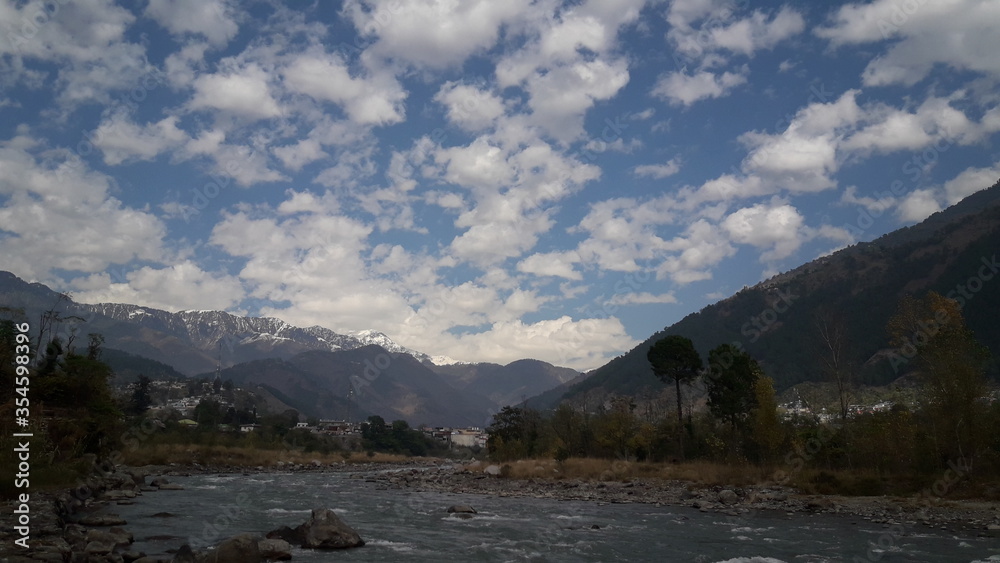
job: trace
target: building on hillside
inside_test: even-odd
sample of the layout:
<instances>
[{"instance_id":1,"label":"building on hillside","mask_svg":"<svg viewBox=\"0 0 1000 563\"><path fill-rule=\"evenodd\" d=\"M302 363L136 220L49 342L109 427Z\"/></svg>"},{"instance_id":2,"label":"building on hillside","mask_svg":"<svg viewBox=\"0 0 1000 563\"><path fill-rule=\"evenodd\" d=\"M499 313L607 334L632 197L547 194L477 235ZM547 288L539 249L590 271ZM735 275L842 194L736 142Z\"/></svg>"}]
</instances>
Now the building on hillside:
<instances>
[{"instance_id":1,"label":"building on hillside","mask_svg":"<svg viewBox=\"0 0 1000 563\"><path fill-rule=\"evenodd\" d=\"M240 424L240 432L252 432L261 428L260 424Z\"/></svg>"}]
</instances>

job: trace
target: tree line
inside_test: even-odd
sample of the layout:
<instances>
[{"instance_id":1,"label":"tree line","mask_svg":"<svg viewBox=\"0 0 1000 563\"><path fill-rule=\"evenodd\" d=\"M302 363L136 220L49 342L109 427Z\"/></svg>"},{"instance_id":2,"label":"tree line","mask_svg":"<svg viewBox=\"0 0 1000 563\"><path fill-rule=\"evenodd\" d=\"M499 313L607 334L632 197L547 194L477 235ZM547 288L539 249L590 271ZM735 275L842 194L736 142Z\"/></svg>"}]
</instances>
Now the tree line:
<instances>
[{"instance_id":1,"label":"tree line","mask_svg":"<svg viewBox=\"0 0 1000 563\"><path fill-rule=\"evenodd\" d=\"M881 412L849 413L849 406L858 393L854 379L859 367L849 362L850 332L833 313L816 318L816 353L823 354L824 376L832 385L837 399L834 417L821 421L816 417L780 416L773 382L758 362L737 345L723 344L709 351L706 364L689 338L673 334L656 341L647 352L650 372L675 391L676 409L670 416L645 417L631 396L610 397L596 408L580 409L565 403L547 413L524 407L506 407L496 414L487 430L489 455L498 461L532 458L596 457L652 461L709 460L722 463L775 468L791 465L826 471L847 471L871 476L864 491L878 493L890 489L894 478L912 477L914 487L950 468L961 467L965 476L994 478L1000 471L1000 403L990 401L986 375L990 356L966 325L959 304L932 291L921 298L909 296L902 299L885 327L892 349L883 352L917 388L916 404L897 404ZM698 401L706 408L685 408L684 393L694 393L697 386Z\"/></svg>"}]
</instances>

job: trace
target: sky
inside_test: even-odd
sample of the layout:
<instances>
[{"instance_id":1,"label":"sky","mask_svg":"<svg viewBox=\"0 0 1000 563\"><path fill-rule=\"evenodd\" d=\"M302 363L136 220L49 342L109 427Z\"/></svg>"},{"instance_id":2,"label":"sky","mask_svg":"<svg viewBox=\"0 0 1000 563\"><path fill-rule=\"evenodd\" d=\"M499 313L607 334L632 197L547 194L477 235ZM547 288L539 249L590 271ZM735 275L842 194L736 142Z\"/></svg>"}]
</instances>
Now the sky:
<instances>
[{"instance_id":1,"label":"sky","mask_svg":"<svg viewBox=\"0 0 1000 563\"><path fill-rule=\"evenodd\" d=\"M300 1L154 0L118 3L107 0L0 1L0 269L70 294L77 302L123 302L170 310L215 309L346 332L376 329L406 347L455 360L499 362L535 358L582 370L598 367L672 323L743 288L840 248L913 224L1000 179L1000 2L993 0L880 0L856 2L785 2L734 0L390 0Z\"/></svg>"}]
</instances>

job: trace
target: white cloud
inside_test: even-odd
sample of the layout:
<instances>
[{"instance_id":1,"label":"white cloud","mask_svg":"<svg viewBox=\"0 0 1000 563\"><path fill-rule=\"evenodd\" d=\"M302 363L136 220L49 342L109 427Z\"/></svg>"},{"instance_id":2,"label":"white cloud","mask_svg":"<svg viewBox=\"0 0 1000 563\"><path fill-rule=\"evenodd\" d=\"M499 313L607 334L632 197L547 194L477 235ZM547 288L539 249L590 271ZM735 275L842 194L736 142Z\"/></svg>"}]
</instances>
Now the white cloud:
<instances>
[{"instance_id":1,"label":"white cloud","mask_svg":"<svg viewBox=\"0 0 1000 563\"><path fill-rule=\"evenodd\" d=\"M636 166L632 172L638 176L647 176L656 179L662 179L673 175L680 171L680 159L674 158L664 164L652 165L642 165Z\"/></svg>"},{"instance_id":2,"label":"white cloud","mask_svg":"<svg viewBox=\"0 0 1000 563\"><path fill-rule=\"evenodd\" d=\"M441 86L434 99L446 107L448 120L468 131L474 132L483 130L493 125L498 118L505 114L505 109L503 100L489 91L483 90L471 85L454 82L447 82Z\"/></svg>"},{"instance_id":3,"label":"white cloud","mask_svg":"<svg viewBox=\"0 0 1000 563\"><path fill-rule=\"evenodd\" d=\"M943 187L944 197L948 205L952 205L972 194L995 185L1000 179L1000 163L996 163L989 167L975 167L964 170L954 178L944 183Z\"/></svg>"},{"instance_id":4,"label":"white cloud","mask_svg":"<svg viewBox=\"0 0 1000 563\"><path fill-rule=\"evenodd\" d=\"M862 76L865 86L884 86L893 84L912 85L926 77L936 63L946 64L957 70L981 73L996 79L1000 78L1000 60L994 54L1000 46L1000 30L995 24L1000 18L1000 4L990 0L957 0L910 3L899 3L894 0L876 0L867 4L852 3L843 6L832 16L830 25L816 30L818 36L828 39L835 46L878 42L888 39L894 40L883 54L877 55L867 66Z\"/></svg>"},{"instance_id":5,"label":"white cloud","mask_svg":"<svg viewBox=\"0 0 1000 563\"><path fill-rule=\"evenodd\" d=\"M5 258L5 268L32 279L45 279L54 268L88 273L101 271L112 264L124 264L136 259L155 261L163 260L167 254L162 244L166 228L153 214L123 205L121 201L111 196L112 182L108 176L88 169L83 161L63 150L46 150L40 143L24 135L0 143L0 195L9 196L0 209L0 224L3 230L13 235L0 238L0 252Z\"/></svg>"},{"instance_id":6,"label":"white cloud","mask_svg":"<svg viewBox=\"0 0 1000 563\"><path fill-rule=\"evenodd\" d=\"M628 292L626 293L617 293L606 303L610 305L622 306L629 305L666 304L678 303L676 296L672 293L654 294L647 292Z\"/></svg>"},{"instance_id":7,"label":"white cloud","mask_svg":"<svg viewBox=\"0 0 1000 563\"><path fill-rule=\"evenodd\" d=\"M609 62L598 59L593 61L582 61L553 68L543 74L536 73L527 80L526 89L529 94L529 104L534 122L544 128L553 138L567 142L583 137L583 116L597 101L610 99L629 81L629 75L626 60L620 59Z\"/></svg>"},{"instance_id":8,"label":"white cloud","mask_svg":"<svg viewBox=\"0 0 1000 563\"><path fill-rule=\"evenodd\" d=\"M921 189L909 193L902 201L897 209L897 217L904 222L919 222L936 212L940 211L942 207L937 200L936 195L932 189Z\"/></svg>"},{"instance_id":9,"label":"white cloud","mask_svg":"<svg viewBox=\"0 0 1000 563\"><path fill-rule=\"evenodd\" d=\"M195 309L229 309L239 304L245 296L240 280L225 274L209 274L190 261L185 261L163 268L143 267L124 274L127 281L115 282L107 273L100 273L70 281L70 287L74 288L73 300L86 303L132 303L172 311Z\"/></svg>"},{"instance_id":10,"label":"white cloud","mask_svg":"<svg viewBox=\"0 0 1000 563\"><path fill-rule=\"evenodd\" d=\"M403 61L420 67L441 68L458 65L472 55L487 49L497 41L502 25L521 16L527 7L526 0L496 2L492 0L415 0L403 2L392 0L348 0L343 10L352 20L360 35L376 40L366 51L366 55L393 61Z\"/></svg>"},{"instance_id":11,"label":"white cloud","mask_svg":"<svg viewBox=\"0 0 1000 563\"><path fill-rule=\"evenodd\" d=\"M352 121L359 124L382 125L400 122L404 119L403 103L407 95L395 77L384 71L375 72L363 77L353 77L340 55L311 51L294 57L290 64L281 71L284 78L284 85L292 92L304 94L318 101L332 102L341 106Z\"/></svg>"},{"instance_id":12,"label":"white cloud","mask_svg":"<svg viewBox=\"0 0 1000 563\"><path fill-rule=\"evenodd\" d=\"M203 35L213 45L220 46L224 45L235 36L239 28L236 21L235 6L223 0L150 0L145 14L159 23L175 35L190 33Z\"/></svg>"},{"instance_id":13,"label":"white cloud","mask_svg":"<svg viewBox=\"0 0 1000 563\"><path fill-rule=\"evenodd\" d=\"M559 277L571 280L582 280L582 274L574 269L573 264L579 261L579 257L574 251L563 252L536 253L526 258L517 264L518 271L539 276L548 276Z\"/></svg>"},{"instance_id":14,"label":"white cloud","mask_svg":"<svg viewBox=\"0 0 1000 563\"><path fill-rule=\"evenodd\" d=\"M673 71L660 78L652 91L653 95L667 100L673 105L689 106L701 100L723 97L727 95L735 88L747 82L748 69L745 65L738 73L726 71L720 74L702 70L690 75L684 71Z\"/></svg>"},{"instance_id":15,"label":"white cloud","mask_svg":"<svg viewBox=\"0 0 1000 563\"><path fill-rule=\"evenodd\" d=\"M805 28L805 22L802 16L796 11L784 5L769 21L763 12L755 11L750 17L736 21L726 26L714 27L709 32L712 47L716 49L724 49L748 56L752 56L760 49L771 49L784 40L801 33Z\"/></svg>"},{"instance_id":16,"label":"white cloud","mask_svg":"<svg viewBox=\"0 0 1000 563\"><path fill-rule=\"evenodd\" d=\"M722 221L721 226L734 242L751 245L763 250L760 260L765 262L786 258L797 250L807 236L803 229L804 219L795 207L786 203L774 202L768 204L759 204L741 209L731 214Z\"/></svg>"},{"instance_id":17,"label":"white cloud","mask_svg":"<svg viewBox=\"0 0 1000 563\"><path fill-rule=\"evenodd\" d=\"M683 234L668 241L663 245L663 249L672 253L660 263L656 270L658 279L670 278L676 283L681 285L693 282L712 278L712 268L724 259L734 255L736 250L716 226L703 219L699 219L690 225Z\"/></svg>"},{"instance_id":18,"label":"white cloud","mask_svg":"<svg viewBox=\"0 0 1000 563\"><path fill-rule=\"evenodd\" d=\"M190 139L186 133L177 128L177 117L167 117L158 122L139 126L123 113L116 113L105 119L94 132L92 140L95 146L102 150L105 164L117 165L130 160L151 160L166 151L179 147Z\"/></svg>"},{"instance_id":19,"label":"white cloud","mask_svg":"<svg viewBox=\"0 0 1000 563\"><path fill-rule=\"evenodd\" d=\"M253 120L272 118L283 114L280 106L271 93L271 76L255 63L249 63L241 68L233 68L219 73L199 75L193 82L195 92L187 106L193 110L215 110L238 117Z\"/></svg>"}]
</instances>

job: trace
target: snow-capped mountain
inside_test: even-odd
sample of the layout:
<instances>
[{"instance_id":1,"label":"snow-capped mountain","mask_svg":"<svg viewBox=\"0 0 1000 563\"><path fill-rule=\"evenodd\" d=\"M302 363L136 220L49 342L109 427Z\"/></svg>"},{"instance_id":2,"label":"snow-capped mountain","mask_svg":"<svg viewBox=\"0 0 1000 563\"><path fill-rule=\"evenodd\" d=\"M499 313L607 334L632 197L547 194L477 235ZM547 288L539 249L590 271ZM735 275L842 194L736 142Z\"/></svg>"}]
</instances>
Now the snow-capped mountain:
<instances>
[{"instance_id":1,"label":"snow-capped mountain","mask_svg":"<svg viewBox=\"0 0 1000 563\"><path fill-rule=\"evenodd\" d=\"M214 361L204 368L212 369L220 360L224 367L263 357L288 357L309 350L337 351L354 349L375 344L394 354L410 354L420 361L431 360L428 355L401 346L383 333L373 330L342 334L321 326L299 328L274 317L243 317L220 311L206 310L171 312L128 304L102 303L98 304L76 304L77 311L95 314L137 326L141 331L153 331L187 342Z\"/></svg>"}]
</instances>

